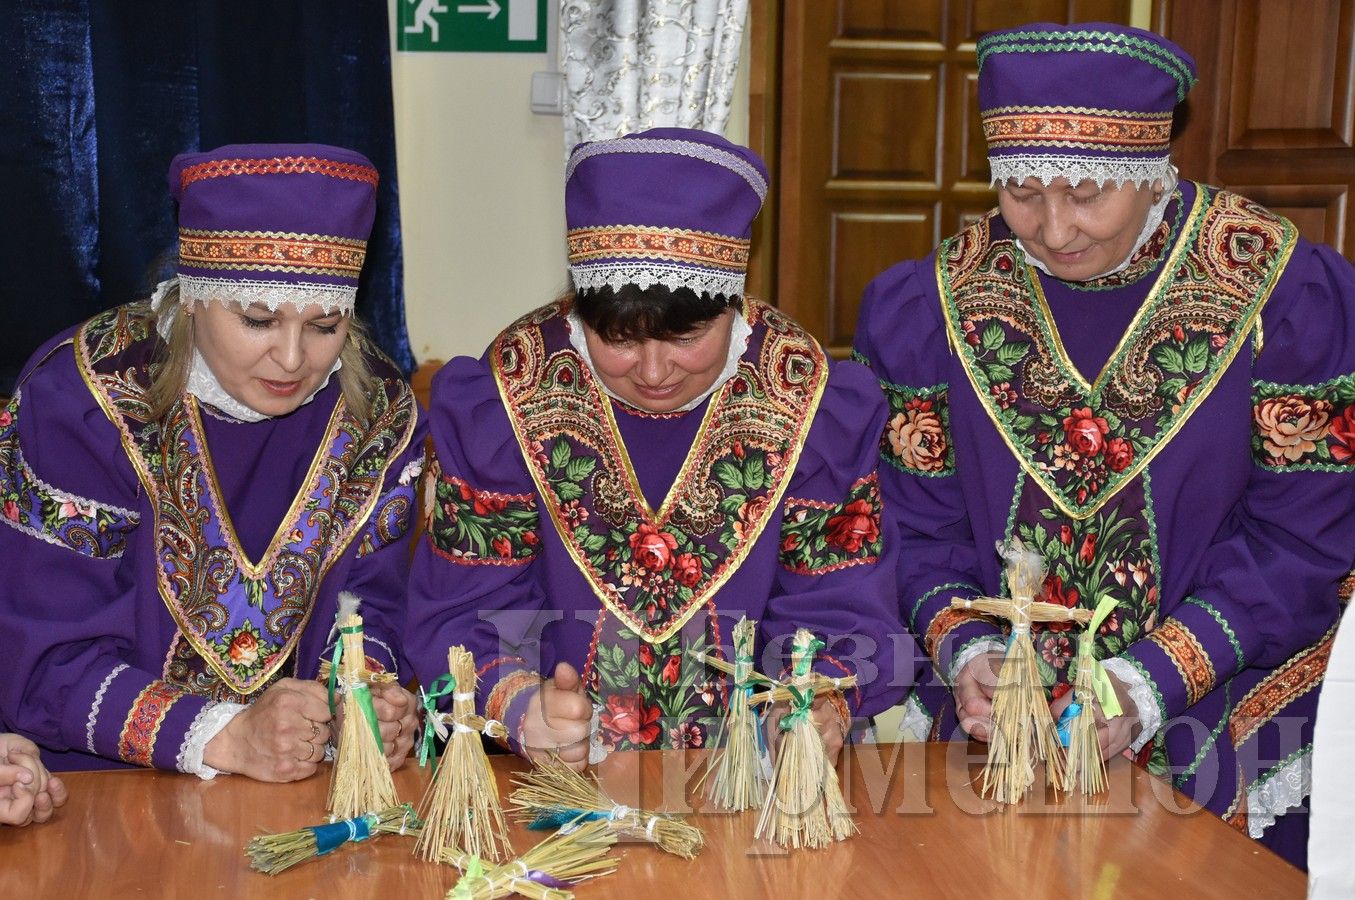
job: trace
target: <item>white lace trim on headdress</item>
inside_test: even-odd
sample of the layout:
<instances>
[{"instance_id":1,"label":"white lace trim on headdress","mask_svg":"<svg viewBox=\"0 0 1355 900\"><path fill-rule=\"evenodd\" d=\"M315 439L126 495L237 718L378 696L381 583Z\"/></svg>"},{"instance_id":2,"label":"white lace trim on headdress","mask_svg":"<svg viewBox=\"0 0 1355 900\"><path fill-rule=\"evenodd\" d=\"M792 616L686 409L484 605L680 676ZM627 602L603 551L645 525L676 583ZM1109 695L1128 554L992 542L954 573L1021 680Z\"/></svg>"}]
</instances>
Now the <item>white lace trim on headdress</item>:
<instances>
[{"instance_id":1,"label":"white lace trim on headdress","mask_svg":"<svg viewBox=\"0 0 1355 900\"><path fill-rule=\"evenodd\" d=\"M255 410L233 397L220 383L195 346L185 389L200 401L211 405L230 418L249 423L261 421L272 417ZM169 290L176 282L180 284L180 309L190 301L184 300L183 278L170 278L158 284L150 299L152 310L158 313ZM331 378L342 366L342 359L337 359L323 382L298 407L308 404L328 385ZM158 316L156 326L162 339L168 340L174 321L173 316ZM255 301L245 300L239 301L242 305ZM176 310L174 315L181 314Z\"/></svg>"},{"instance_id":2,"label":"white lace trim on headdress","mask_svg":"<svg viewBox=\"0 0 1355 900\"><path fill-rule=\"evenodd\" d=\"M567 182L581 162L595 156L617 153L664 153L680 155L703 160L727 168L742 177L757 194L760 200L765 200L768 189L767 182L757 168L735 153L703 143L678 139L656 138L617 138L589 143L576 148L568 160L565 175Z\"/></svg>"},{"instance_id":3,"label":"white lace trim on headdress","mask_svg":"<svg viewBox=\"0 0 1355 900\"><path fill-rule=\"evenodd\" d=\"M219 774L227 774L208 765L203 761L206 746L218 734L241 712L247 709L245 705L228 702L216 702L205 705L191 723L176 759L176 767L179 771L197 776L204 780L210 780Z\"/></svg>"},{"instance_id":4,"label":"white lace trim on headdress","mask_svg":"<svg viewBox=\"0 0 1355 900\"><path fill-rule=\"evenodd\" d=\"M598 265L570 265L570 272L576 290L610 288L616 291L631 283L644 290L657 284L673 290L686 287L699 294L703 292L727 296L742 296L746 279L745 272L730 273L653 262L641 263L610 263Z\"/></svg>"},{"instance_id":5,"label":"white lace trim on headdress","mask_svg":"<svg viewBox=\"0 0 1355 900\"><path fill-rule=\"evenodd\" d=\"M687 412L697 407L736 374L740 360L746 351L752 330L743 314L735 309L730 334L730 341L724 367L711 385L697 397L672 412ZM628 405L634 405L632 401L620 397L609 389L599 375L589 353L583 324L575 311L571 310L567 317L570 343L594 375L599 388L607 395Z\"/></svg>"},{"instance_id":6,"label":"white lace trim on headdress","mask_svg":"<svg viewBox=\"0 0 1355 900\"><path fill-rule=\"evenodd\" d=\"M298 309L304 309L311 305L318 305L327 313L340 312L346 315L352 313L355 302L356 290L355 286L318 283L300 283L179 275L180 295L183 302L205 302L216 300L247 305L257 303L267 306L270 311L275 311L284 303L290 303Z\"/></svg>"},{"instance_id":7,"label":"white lace trim on headdress","mask_svg":"<svg viewBox=\"0 0 1355 900\"><path fill-rule=\"evenodd\" d=\"M1311 792L1312 784L1311 747L1308 747L1260 781L1249 786L1248 793L1248 832L1253 839L1261 839L1265 830L1273 824L1277 817L1300 805Z\"/></svg>"},{"instance_id":8,"label":"white lace trim on headdress","mask_svg":"<svg viewBox=\"0 0 1355 900\"><path fill-rule=\"evenodd\" d=\"M1161 223L1179 180L1178 169L1174 166L1169 164L1167 177L1161 180L1163 186L1160 195L1150 208L1139 234L1131 249L1117 266L1087 280L1090 281L1116 274L1127 268L1135 255L1151 237ZM1028 262L1043 273L1057 278L1044 263L1028 252L1019 238L1014 238L1015 243L1025 256Z\"/></svg>"},{"instance_id":9,"label":"white lace trim on headdress","mask_svg":"<svg viewBox=\"0 0 1355 900\"><path fill-rule=\"evenodd\" d=\"M1105 669L1126 687L1130 699L1136 707L1141 727L1139 735L1129 746L1129 750L1136 754L1153 739L1162 726L1165 712L1159 707L1154 695L1152 687L1134 665L1128 661L1117 657L1111 657L1102 661Z\"/></svg>"},{"instance_id":10,"label":"white lace trim on headdress","mask_svg":"<svg viewBox=\"0 0 1355 900\"><path fill-rule=\"evenodd\" d=\"M990 155L991 185L995 186L1012 181L1019 184L1030 178L1035 178L1046 186L1062 176L1075 185L1084 180L1091 180L1098 184L1113 182L1122 187L1126 183L1149 185L1160 179L1165 184L1173 175L1169 156L1140 159L1117 157L1082 157L1050 153L1046 154Z\"/></svg>"}]
</instances>

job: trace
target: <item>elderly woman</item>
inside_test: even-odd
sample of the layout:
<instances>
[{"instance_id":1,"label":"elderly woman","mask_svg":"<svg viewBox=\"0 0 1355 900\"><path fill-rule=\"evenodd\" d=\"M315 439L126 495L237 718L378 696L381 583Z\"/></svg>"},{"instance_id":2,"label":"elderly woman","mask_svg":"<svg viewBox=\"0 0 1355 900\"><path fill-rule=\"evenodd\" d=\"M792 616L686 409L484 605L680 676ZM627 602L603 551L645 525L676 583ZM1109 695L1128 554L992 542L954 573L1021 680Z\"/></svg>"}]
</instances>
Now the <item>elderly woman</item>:
<instances>
[{"instance_id":1,"label":"elderly woman","mask_svg":"<svg viewBox=\"0 0 1355 900\"><path fill-rule=\"evenodd\" d=\"M816 664L828 675L859 674L861 686L820 702L814 715L834 754L852 717L889 706L895 678L889 658L897 625L892 536L880 520L876 446L886 411L873 378L857 364L831 364L815 340L773 308L742 295L751 227L767 190L766 170L754 153L710 133L663 129L578 146L569 159L566 178L569 259L575 294L520 318L495 340L482 360L456 358L434 380L430 415L437 459L428 536L416 551L406 647L422 680L444 672L447 645L466 642L480 664L480 710L509 727L511 748L528 756L554 750L578 768L612 749L706 747L727 700L727 685L688 652L728 647L731 626L742 614L758 621L765 666L777 668L796 625L811 628L829 645ZM911 654L901 684L912 683Z\"/></svg>"},{"instance_id":2,"label":"elderly woman","mask_svg":"<svg viewBox=\"0 0 1355 900\"><path fill-rule=\"evenodd\" d=\"M114 308L49 341L30 361L0 422L0 555L9 565L0 593L0 627L8 646L0 703L3 719L40 744L52 769L104 767L119 763L185 771L207 778L225 772L284 782L312 775L335 733L324 687L313 680L344 590L361 600L372 665L394 669L408 559L407 525L422 446L418 407L400 373L365 339L351 312L375 206L376 171L361 154L322 145L239 145L175 158L168 176L179 213L178 277L160 286L152 300ZM407 692L393 686L374 690L388 760L398 765L411 746L416 706Z\"/></svg>"},{"instance_id":3,"label":"elderly woman","mask_svg":"<svg viewBox=\"0 0 1355 900\"><path fill-rule=\"evenodd\" d=\"M922 690L911 699L905 725L918 734L988 738L995 668L1004 644L997 623L950 607L950 600L1004 590L996 542L1015 536L1042 553L1046 567L1043 600L1088 608L1111 596L1119 605L1094 638L1114 682L1124 714L1109 720L1096 710L1103 754L1129 751L1229 822L1301 862L1307 816L1278 817L1304 801L1313 715L1327 647L1339 613L1338 585L1352 563L1355 520L1355 272L1336 252L1300 239L1292 223L1237 195L1179 179L1167 156L1173 110L1195 81L1194 63L1179 47L1151 33L1115 25L1033 26L986 35L978 44L980 107L1000 206L920 260L894 266L868 286L857 332L859 356L872 367L890 398L891 416L881 444L884 494L902 532L901 609L949 690ZM1076 636L1066 625L1035 626L1035 647L1056 715L1065 707Z\"/></svg>"}]
</instances>

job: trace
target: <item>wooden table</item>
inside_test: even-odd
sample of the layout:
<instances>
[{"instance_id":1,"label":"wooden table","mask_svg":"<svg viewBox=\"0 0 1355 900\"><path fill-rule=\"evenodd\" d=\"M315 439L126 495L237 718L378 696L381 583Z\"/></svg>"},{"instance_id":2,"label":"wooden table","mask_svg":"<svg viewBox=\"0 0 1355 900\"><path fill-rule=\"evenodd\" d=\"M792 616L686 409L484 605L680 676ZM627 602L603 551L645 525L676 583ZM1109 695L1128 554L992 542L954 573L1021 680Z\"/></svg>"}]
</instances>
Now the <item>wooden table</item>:
<instances>
[{"instance_id":1,"label":"wooden table","mask_svg":"<svg viewBox=\"0 0 1355 900\"><path fill-rule=\"evenodd\" d=\"M868 745L849 749L840 768L861 834L825 850L789 852L751 839L757 813L712 812L687 787L699 778L703 753L615 753L600 769L605 788L617 803L695 813L708 841L702 854L690 863L643 844L619 845L624 858L617 874L580 885L579 897L655 900L678 892L715 898L1017 897L1044 900L1051 898L1304 897L1304 875L1121 758L1111 763L1111 793L1093 802L1035 794L1021 807L1003 810L977 796L972 780L983 757L980 744ZM0 897L98 897L441 898L457 878L457 871L415 859L408 838L382 837L270 877L250 871L242 848L252 835L322 822L327 780L323 775L293 785L268 785L228 776L207 783L185 776L144 770L68 774L71 800L48 825L0 829ZM402 797L416 802L430 776L410 762L395 778ZM523 764L512 757L493 758L501 789ZM520 851L540 837L515 827L512 838Z\"/></svg>"}]
</instances>

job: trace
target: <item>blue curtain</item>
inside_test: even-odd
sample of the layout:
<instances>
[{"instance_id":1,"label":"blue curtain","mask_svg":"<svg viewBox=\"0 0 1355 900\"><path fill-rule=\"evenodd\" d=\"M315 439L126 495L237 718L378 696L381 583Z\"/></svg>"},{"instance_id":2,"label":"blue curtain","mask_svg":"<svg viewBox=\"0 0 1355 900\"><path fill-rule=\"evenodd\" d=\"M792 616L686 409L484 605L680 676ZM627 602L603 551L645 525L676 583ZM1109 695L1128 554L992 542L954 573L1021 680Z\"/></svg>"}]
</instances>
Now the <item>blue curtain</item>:
<instances>
[{"instance_id":1,"label":"blue curtain","mask_svg":"<svg viewBox=\"0 0 1355 900\"><path fill-rule=\"evenodd\" d=\"M0 392L8 392L27 357L47 338L103 309L144 295L172 266L176 227L164 175L174 154L239 142L320 142L349 147L370 157L381 173L377 215L357 304L384 350L408 372L415 365L405 326L387 8L377 0L9 0L0 22L0 319Z\"/></svg>"}]
</instances>

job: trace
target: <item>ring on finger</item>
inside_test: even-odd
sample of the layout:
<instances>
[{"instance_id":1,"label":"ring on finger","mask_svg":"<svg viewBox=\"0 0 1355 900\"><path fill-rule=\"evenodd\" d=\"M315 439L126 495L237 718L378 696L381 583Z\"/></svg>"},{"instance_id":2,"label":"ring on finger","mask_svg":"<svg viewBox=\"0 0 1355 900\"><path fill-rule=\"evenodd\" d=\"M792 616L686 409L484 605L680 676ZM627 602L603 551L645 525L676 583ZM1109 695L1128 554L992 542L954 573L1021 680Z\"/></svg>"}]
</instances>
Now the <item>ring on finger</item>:
<instances>
[{"instance_id":1,"label":"ring on finger","mask_svg":"<svg viewBox=\"0 0 1355 900\"><path fill-rule=\"evenodd\" d=\"M397 721L397 731L395 737L397 741L403 733L403 719Z\"/></svg>"},{"instance_id":2,"label":"ring on finger","mask_svg":"<svg viewBox=\"0 0 1355 900\"><path fill-rule=\"evenodd\" d=\"M319 727L316 721L308 719L311 729L311 733L309 741L310 743L314 744L315 739L319 736Z\"/></svg>"}]
</instances>

